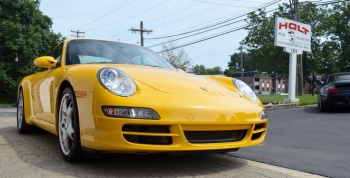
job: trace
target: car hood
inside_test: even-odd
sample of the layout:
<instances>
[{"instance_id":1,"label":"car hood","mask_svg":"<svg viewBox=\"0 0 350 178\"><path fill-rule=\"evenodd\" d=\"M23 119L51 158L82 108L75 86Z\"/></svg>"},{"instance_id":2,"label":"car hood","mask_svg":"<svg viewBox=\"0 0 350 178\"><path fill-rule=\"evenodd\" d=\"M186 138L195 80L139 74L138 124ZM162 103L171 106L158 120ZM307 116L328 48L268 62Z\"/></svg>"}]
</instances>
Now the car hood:
<instances>
[{"instance_id":1,"label":"car hood","mask_svg":"<svg viewBox=\"0 0 350 178\"><path fill-rule=\"evenodd\" d=\"M206 94L213 95L224 96L228 94L230 95L239 96L218 83L212 80L205 77L188 73L178 71L155 67L139 66L129 66L128 65L115 67L125 72L136 81L140 82L162 92L173 94Z\"/></svg>"}]
</instances>

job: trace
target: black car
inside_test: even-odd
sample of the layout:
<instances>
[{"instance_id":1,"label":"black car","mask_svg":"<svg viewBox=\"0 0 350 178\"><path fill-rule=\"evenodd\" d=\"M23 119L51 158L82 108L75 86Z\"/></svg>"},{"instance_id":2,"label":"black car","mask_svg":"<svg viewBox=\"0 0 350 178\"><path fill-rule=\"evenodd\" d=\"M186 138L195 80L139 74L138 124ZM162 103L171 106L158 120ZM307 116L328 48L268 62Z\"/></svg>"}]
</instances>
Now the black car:
<instances>
[{"instance_id":1,"label":"black car","mask_svg":"<svg viewBox=\"0 0 350 178\"><path fill-rule=\"evenodd\" d=\"M318 92L318 107L321 112L327 111L335 107L346 107L350 108L350 72L342 72L338 73L334 73L330 74L324 78L322 85L319 89Z\"/></svg>"}]
</instances>

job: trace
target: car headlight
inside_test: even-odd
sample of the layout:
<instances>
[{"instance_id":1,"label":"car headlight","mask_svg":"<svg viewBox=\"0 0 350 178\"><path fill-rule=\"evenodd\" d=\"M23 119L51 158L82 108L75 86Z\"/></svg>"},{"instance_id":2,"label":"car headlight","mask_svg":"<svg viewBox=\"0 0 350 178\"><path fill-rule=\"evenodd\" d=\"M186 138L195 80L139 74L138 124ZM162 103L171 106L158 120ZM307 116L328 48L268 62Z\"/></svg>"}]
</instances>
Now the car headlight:
<instances>
[{"instance_id":1,"label":"car headlight","mask_svg":"<svg viewBox=\"0 0 350 178\"><path fill-rule=\"evenodd\" d=\"M117 95L122 96L129 96L135 93L136 89L136 86L134 82L131 77L130 77L124 72L118 69L112 68L103 68L99 70L98 75L98 79L101 84L105 88L109 91Z\"/></svg>"},{"instance_id":2,"label":"car headlight","mask_svg":"<svg viewBox=\"0 0 350 178\"><path fill-rule=\"evenodd\" d=\"M244 94L251 99L255 101L257 101L257 97L253 90L244 82L238 79L234 79L236 78L232 79L233 84Z\"/></svg>"},{"instance_id":3,"label":"car headlight","mask_svg":"<svg viewBox=\"0 0 350 178\"><path fill-rule=\"evenodd\" d=\"M265 110L262 110L260 113L260 118L261 120L266 119L267 119L267 115Z\"/></svg>"}]
</instances>

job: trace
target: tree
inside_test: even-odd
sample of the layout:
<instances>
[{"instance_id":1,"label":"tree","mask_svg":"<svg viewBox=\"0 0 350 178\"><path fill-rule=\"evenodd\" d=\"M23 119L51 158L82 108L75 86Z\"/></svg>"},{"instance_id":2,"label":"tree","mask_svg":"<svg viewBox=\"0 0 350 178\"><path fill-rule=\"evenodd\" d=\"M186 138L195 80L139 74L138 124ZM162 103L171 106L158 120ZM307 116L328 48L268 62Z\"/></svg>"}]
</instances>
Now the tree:
<instances>
[{"instance_id":1,"label":"tree","mask_svg":"<svg viewBox=\"0 0 350 178\"><path fill-rule=\"evenodd\" d=\"M198 65L198 64L194 66L190 69L190 73L192 73L198 75L207 75L207 71L204 65Z\"/></svg>"},{"instance_id":2,"label":"tree","mask_svg":"<svg viewBox=\"0 0 350 178\"><path fill-rule=\"evenodd\" d=\"M349 65L346 59L341 61L345 62L339 65L340 60L339 56L349 51L346 47L340 50L339 46L347 46L345 45L340 45L339 37L346 40L349 33L349 24L348 22L350 14L344 3L339 4L334 6L334 8L326 6L317 6L310 2L301 2L300 21L303 23L311 25L312 30L311 45L311 53L304 52L303 57L303 73L308 73L312 71L319 73L336 71L340 70L343 71L347 68L343 67ZM283 3L285 4L280 5L278 10L271 15L269 17L263 8L248 15L246 31L248 29L248 34L244 41L244 43L249 54L249 58L256 64L258 71L265 71L270 73L274 72L278 73L280 78L287 78L289 69L289 55L283 51L282 47L274 47L274 25L276 16L289 19L293 19L293 13L289 4ZM338 34L336 29L339 29ZM345 34L342 36L339 34Z\"/></svg>"},{"instance_id":3,"label":"tree","mask_svg":"<svg viewBox=\"0 0 350 178\"><path fill-rule=\"evenodd\" d=\"M0 4L0 78L1 84L0 93L3 93L0 97L0 102L15 102L17 90L17 86L21 79L25 76L35 72L38 70L33 64L33 60L37 57L44 55L48 55L58 42L62 40L62 35L53 33L51 29L52 21L48 16L42 14L42 12L38 9L39 1L25 0L1 0Z\"/></svg>"},{"instance_id":4,"label":"tree","mask_svg":"<svg viewBox=\"0 0 350 178\"><path fill-rule=\"evenodd\" d=\"M207 68L203 65L198 65L198 64L194 66L189 70L191 74L192 73L198 75L222 75L223 73L223 72L220 66L218 66L211 68Z\"/></svg>"},{"instance_id":5,"label":"tree","mask_svg":"<svg viewBox=\"0 0 350 178\"><path fill-rule=\"evenodd\" d=\"M176 42L172 41L169 41L169 42L163 45L162 46L162 51L160 54L162 57L175 67L178 68L179 68L185 71L188 71L192 63L191 59L188 56L184 48L174 49L172 48L176 47Z\"/></svg>"},{"instance_id":6,"label":"tree","mask_svg":"<svg viewBox=\"0 0 350 178\"><path fill-rule=\"evenodd\" d=\"M241 72L241 54L239 53L235 53L232 55L230 55L230 60L228 63L228 69L225 70L224 74L228 76L232 76L233 73ZM256 69L255 65L254 60L251 59L249 54L248 53L243 51L242 53L243 67L243 68L245 72L250 71L255 71Z\"/></svg>"},{"instance_id":7,"label":"tree","mask_svg":"<svg viewBox=\"0 0 350 178\"><path fill-rule=\"evenodd\" d=\"M333 50L338 54L336 62L338 71L350 71L350 62L349 60L350 52L350 5L348 2L344 2L339 4L334 5L334 7L331 12L334 12L329 16L328 20L332 27L328 32L327 35L330 36L331 43L328 49Z\"/></svg>"},{"instance_id":8,"label":"tree","mask_svg":"<svg viewBox=\"0 0 350 178\"><path fill-rule=\"evenodd\" d=\"M274 17L268 17L265 11L260 8L257 12L253 12L248 15L248 27L245 29L248 30L248 34L244 41L245 47L249 54L249 57L255 62L256 68L260 71L271 73L272 72L280 73L286 77L288 73L288 65L289 59L287 54L282 51L282 48L276 48L274 45Z\"/></svg>"}]
</instances>

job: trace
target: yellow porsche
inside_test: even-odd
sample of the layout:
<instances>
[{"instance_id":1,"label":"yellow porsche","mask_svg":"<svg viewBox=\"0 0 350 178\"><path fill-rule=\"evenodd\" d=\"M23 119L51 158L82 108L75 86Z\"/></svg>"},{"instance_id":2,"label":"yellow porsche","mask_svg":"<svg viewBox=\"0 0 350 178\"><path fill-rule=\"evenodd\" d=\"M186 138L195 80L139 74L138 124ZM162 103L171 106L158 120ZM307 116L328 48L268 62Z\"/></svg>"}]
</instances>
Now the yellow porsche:
<instances>
[{"instance_id":1,"label":"yellow porsche","mask_svg":"<svg viewBox=\"0 0 350 178\"><path fill-rule=\"evenodd\" d=\"M20 134L28 133L31 126L36 126L58 136L59 146L64 160L71 162L82 160L86 152L113 153L127 153L140 154L169 152L167 153L206 151L235 151L242 147L257 145L263 142L266 134L268 120L264 107L250 87L240 80L233 78L221 76L200 76L184 72L175 68L156 53L144 47L118 42L94 39L66 39L55 48L50 56L39 57L34 60L34 64L39 67L49 69L26 77L20 83L18 89L17 118L17 129Z\"/></svg>"}]
</instances>

